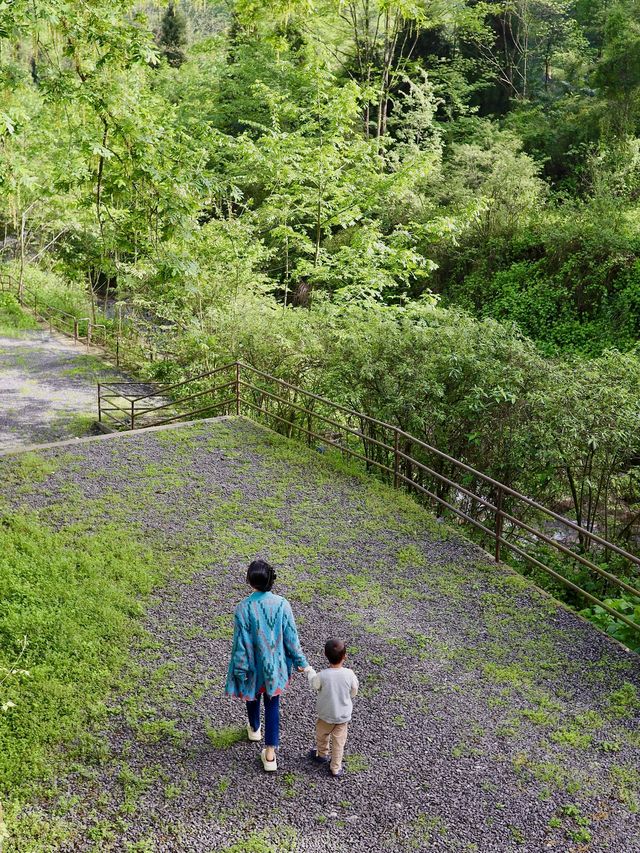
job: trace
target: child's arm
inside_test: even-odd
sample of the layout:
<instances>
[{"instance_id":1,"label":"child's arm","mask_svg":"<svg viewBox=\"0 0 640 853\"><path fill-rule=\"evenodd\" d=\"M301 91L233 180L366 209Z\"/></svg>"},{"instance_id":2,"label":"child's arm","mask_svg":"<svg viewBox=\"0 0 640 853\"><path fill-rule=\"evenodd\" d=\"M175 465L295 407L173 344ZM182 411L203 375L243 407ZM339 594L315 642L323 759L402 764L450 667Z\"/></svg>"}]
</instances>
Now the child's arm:
<instances>
[{"instance_id":1,"label":"child's arm","mask_svg":"<svg viewBox=\"0 0 640 853\"><path fill-rule=\"evenodd\" d=\"M353 678L350 692L351 698L355 698L357 695L359 687L359 683L356 675L353 672Z\"/></svg>"},{"instance_id":2,"label":"child's arm","mask_svg":"<svg viewBox=\"0 0 640 853\"><path fill-rule=\"evenodd\" d=\"M319 691L321 687L321 680L316 672L313 667L309 667L306 671L310 688L315 691Z\"/></svg>"}]
</instances>

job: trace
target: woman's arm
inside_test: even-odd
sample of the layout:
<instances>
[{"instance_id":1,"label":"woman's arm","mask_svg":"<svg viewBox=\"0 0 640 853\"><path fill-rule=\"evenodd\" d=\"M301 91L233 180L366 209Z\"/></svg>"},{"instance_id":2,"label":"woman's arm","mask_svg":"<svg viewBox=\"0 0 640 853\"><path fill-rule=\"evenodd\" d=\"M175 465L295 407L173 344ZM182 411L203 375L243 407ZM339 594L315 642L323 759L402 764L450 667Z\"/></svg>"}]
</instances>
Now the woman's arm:
<instances>
[{"instance_id":1,"label":"woman's arm","mask_svg":"<svg viewBox=\"0 0 640 853\"><path fill-rule=\"evenodd\" d=\"M252 666L252 663L247 642L247 634L246 630L236 610L234 617L234 632L232 644L231 659L232 670L234 674L239 680L244 681Z\"/></svg>"},{"instance_id":2,"label":"woman's arm","mask_svg":"<svg viewBox=\"0 0 640 853\"><path fill-rule=\"evenodd\" d=\"M296 667L304 669L309 665L302 649L299 638L295 621L291 607L288 601L285 601L283 624L283 642L286 656L291 659Z\"/></svg>"}]
</instances>

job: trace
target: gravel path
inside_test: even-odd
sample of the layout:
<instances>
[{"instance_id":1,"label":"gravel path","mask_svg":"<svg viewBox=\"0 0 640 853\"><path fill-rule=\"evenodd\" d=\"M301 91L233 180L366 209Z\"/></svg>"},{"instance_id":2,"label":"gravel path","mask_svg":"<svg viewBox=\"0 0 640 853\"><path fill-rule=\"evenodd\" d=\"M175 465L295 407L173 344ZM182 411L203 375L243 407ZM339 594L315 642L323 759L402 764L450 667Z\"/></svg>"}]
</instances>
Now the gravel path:
<instances>
[{"instance_id":1,"label":"gravel path","mask_svg":"<svg viewBox=\"0 0 640 853\"><path fill-rule=\"evenodd\" d=\"M89 434L97 411L96 382L102 379L124 378L105 362L99 351L92 349L89 353L86 348L55 332L39 331L22 331L14 337L0 336L0 452L32 444L59 440Z\"/></svg>"},{"instance_id":2,"label":"gravel path","mask_svg":"<svg viewBox=\"0 0 640 853\"><path fill-rule=\"evenodd\" d=\"M640 660L504 568L495 568L486 555L400 495L333 467L329 459L291 444L241 418L88 442L42 454L59 464L38 489L13 495L15 505L26 504L54 524L124 525L172 560L177 571L148 605L145 634L131 656L132 689L111 699L111 716L100 753L59 783L62 796L41 807L46 817L64 812L71 836L56 848L62 851L289 851L332 853L382 851L501 851L591 851L637 853L640 849L639 706ZM314 703L302 676L297 677L283 701L283 736L277 776L267 777L260 770L256 745L232 737L244 721L242 704L223 696L234 605L247 592L243 579L247 562L258 554L271 559L278 568L278 591L290 597L309 659L318 669L326 637L343 636L362 686L347 744L347 774L341 782L307 763L304 754L312 742Z\"/></svg>"}]
</instances>

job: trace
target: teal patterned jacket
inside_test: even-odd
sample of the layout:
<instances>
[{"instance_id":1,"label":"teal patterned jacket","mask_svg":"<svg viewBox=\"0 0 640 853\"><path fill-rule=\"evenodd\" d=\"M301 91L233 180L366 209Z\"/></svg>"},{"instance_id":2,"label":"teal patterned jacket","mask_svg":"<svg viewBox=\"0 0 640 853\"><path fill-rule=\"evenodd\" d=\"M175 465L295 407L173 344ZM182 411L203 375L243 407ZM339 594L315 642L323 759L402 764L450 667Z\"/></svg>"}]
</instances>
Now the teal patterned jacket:
<instances>
[{"instance_id":1,"label":"teal patterned jacket","mask_svg":"<svg viewBox=\"0 0 640 853\"><path fill-rule=\"evenodd\" d=\"M291 606L285 598L270 592L260 592L256 591L239 603L235 611L233 641L225 693L251 702L264 692L271 697L281 694L287 688L294 667L307 667L308 663L301 647Z\"/></svg>"}]
</instances>

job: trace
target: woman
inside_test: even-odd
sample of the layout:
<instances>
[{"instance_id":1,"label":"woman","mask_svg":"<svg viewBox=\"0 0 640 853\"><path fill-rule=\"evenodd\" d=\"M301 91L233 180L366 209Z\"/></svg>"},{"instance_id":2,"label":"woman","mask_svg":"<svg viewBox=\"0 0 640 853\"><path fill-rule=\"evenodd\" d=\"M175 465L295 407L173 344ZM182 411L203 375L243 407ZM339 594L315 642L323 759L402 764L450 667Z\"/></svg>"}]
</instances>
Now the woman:
<instances>
[{"instance_id":1,"label":"woman","mask_svg":"<svg viewBox=\"0 0 640 853\"><path fill-rule=\"evenodd\" d=\"M248 720L247 731L250 742L261 740L260 719L260 697L264 696L265 716L265 745L261 757L265 772L278 770L275 751L279 744L279 698L289 683L294 666L303 672L309 666L301 647L291 606L285 598L270 592L277 575L274 570L266 561L258 559L249 564L246 581L255 590L236 607L234 621L234 635L225 693L246 700Z\"/></svg>"}]
</instances>

